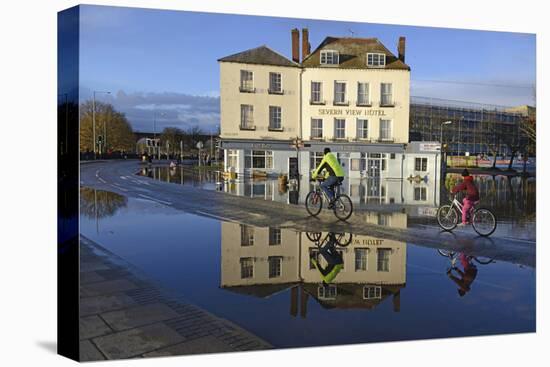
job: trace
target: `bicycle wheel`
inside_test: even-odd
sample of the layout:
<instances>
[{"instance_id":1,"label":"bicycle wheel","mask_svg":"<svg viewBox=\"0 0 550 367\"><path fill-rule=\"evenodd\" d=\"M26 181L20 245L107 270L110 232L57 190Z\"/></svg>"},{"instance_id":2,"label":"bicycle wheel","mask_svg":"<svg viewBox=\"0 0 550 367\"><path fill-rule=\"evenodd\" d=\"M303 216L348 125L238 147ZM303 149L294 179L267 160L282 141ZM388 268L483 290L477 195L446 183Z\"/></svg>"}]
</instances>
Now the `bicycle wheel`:
<instances>
[{"instance_id":1,"label":"bicycle wheel","mask_svg":"<svg viewBox=\"0 0 550 367\"><path fill-rule=\"evenodd\" d=\"M348 246L351 243L352 239L352 234L350 233L337 233L336 235L336 239L339 246L344 247Z\"/></svg>"},{"instance_id":2,"label":"bicycle wheel","mask_svg":"<svg viewBox=\"0 0 550 367\"><path fill-rule=\"evenodd\" d=\"M442 256L452 258L454 256L454 252L440 249L437 249L438 253Z\"/></svg>"},{"instance_id":3,"label":"bicycle wheel","mask_svg":"<svg viewBox=\"0 0 550 367\"><path fill-rule=\"evenodd\" d=\"M438 223L443 230L449 231L453 230L457 226L458 220L458 214L455 208L448 205L443 205L438 209L437 214L437 219Z\"/></svg>"},{"instance_id":4,"label":"bicycle wheel","mask_svg":"<svg viewBox=\"0 0 550 367\"><path fill-rule=\"evenodd\" d=\"M352 214L353 210L353 205L351 199L346 195L341 195L334 201L334 205L333 209L335 216L339 219L343 221L347 220Z\"/></svg>"},{"instance_id":5,"label":"bicycle wheel","mask_svg":"<svg viewBox=\"0 0 550 367\"><path fill-rule=\"evenodd\" d=\"M483 208L479 208L475 210L472 219L472 225L474 229L479 235L484 236L488 236L492 234L495 230L497 225L495 216L490 210Z\"/></svg>"},{"instance_id":6,"label":"bicycle wheel","mask_svg":"<svg viewBox=\"0 0 550 367\"><path fill-rule=\"evenodd\" d=\"M315 216L317 216L320 212L322 208L322 196L319 192L315 191L311 191L306 197L305 203L306 209L310 215Z\"/></svg>"},{"instance_id":7,"label":"bicycle wheel","mask_svg":"<svg viewBox=\"0 0 550 367\"><path fill-rule=\"evenodd\" d=\"M322 233L320 232L306 232L306 237L312 242L317 242L320 240Z\"/></svg>"},{"instance_id":8,"label":"bicycle wheel","mask_svg":"<svg viewBox=\"0 0 550 367\"><path fill-rule=\"evenodd\" d=\"M496 261L491 258L481 257L474 257L473 260L482 265L486 265L494 262Z\"/></svg>"}]
</instances>

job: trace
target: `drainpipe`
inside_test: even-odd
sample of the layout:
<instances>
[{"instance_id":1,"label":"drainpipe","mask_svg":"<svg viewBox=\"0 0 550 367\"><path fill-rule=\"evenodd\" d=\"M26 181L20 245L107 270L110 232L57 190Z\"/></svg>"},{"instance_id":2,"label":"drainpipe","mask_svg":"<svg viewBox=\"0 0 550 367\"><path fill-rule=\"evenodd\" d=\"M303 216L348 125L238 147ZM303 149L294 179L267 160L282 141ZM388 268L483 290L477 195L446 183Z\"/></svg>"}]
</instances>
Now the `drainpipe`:
<instances>
[{"instance_id":1,"label":"drainpipe","mask_svg":"<svg viewBox=\"0 0 550 367\"><path fill-rule=\"evenodd\" d=\"M402 154L401 165L401 203L405 202L404 201L403 193L404 171L405 149Z\"/></svg>"}]
</instances>

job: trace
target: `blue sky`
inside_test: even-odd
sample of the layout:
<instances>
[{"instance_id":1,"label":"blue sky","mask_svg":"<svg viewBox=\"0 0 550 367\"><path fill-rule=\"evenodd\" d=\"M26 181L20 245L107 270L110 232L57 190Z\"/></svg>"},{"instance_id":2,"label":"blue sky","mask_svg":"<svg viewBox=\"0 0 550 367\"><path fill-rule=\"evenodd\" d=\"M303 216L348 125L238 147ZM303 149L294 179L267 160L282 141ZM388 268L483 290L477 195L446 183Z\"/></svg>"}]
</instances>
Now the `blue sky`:
<instances>
[{"instance_id":1,"label":"blue sky","mask_svg":"<svg viewBox=\"0 0 550 367\"><path fill-rule=\"evenodd\" d=\"M312 50L327 36L377 37L395 54L398 36L406 36L406 61L411 67L411 95L502 105L534 104L536 76L535 67L535 35L529 34L388 25L364 23L187 12L116 7L82 6L81 11L81 53L80 64L81 100L90 99L92 90L111 91L111 95L99 94L96 98L112 103L128 117L136 131L152 131L153 109L157 109L157 131L167 126L178 126L185 129L197 125L208 131L216 128L219 123L219 67L216 59L265 44L290 58L291 45L289 32L293 28L308 28Z\"/></svg>"}]
</instances>

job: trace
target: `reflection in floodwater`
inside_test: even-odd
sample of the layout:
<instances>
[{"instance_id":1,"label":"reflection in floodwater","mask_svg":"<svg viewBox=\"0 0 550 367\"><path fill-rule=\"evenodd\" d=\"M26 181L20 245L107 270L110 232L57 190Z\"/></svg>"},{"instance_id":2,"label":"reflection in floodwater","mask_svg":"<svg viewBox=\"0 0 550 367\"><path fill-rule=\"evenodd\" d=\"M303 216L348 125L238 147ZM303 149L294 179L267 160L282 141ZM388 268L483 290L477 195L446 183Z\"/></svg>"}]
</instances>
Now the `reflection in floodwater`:
<instances>
[{"instance_id":1,"label":"reflection in floodwater","mask_svg":"<svg viewBox=\"0 0 550 367\"><path fill-rule=\"evenodd\" d=\"M241 224L223 222L222 227L222 288L235 292L264 298L287 288L291 288L291 314L295 314L298 306L297 295L301 294L301 316L306 318L308 298L312 297L324 308L373 308L389 296L393 297L393 307L396 312L400 311L399 292L406 282L406 243L397 241L347 233L303 233L285 229L253 227Z\"/></svg>"},{"instance_id":2,"label":"reflection in floodwater","mask_svg":"<svg viewBox=\"0 0 550 367\"><path fill-rule=\"evenodd\" d=\"M474 175L474 181L480 193L480 206L490 208L495 214L499 220L504 219L521 224L528 222L534 222L536 214L536 182L535 178L502 176L478 175ZM442 201L444 201L451 189L455 185L461 180L461 175L457 174L447 174L445 178L445 183L442 195Z\"/></svg>"},{"instance_id":3,"label":"reflection in floodwater","mask_svg":"<svg viewBox=\"0 0 550 367\"><path fill-rule=\"evenodd\" d=\"M119 209L126 206L128 199L124 196L112 192L81 187L80 192L80 206L81 214L83 214L89 218L103 218L114 215L117 211Z\"/></svg>"},{"instance_id":4,"label":"reflection in floodwater","mask_svg":"<svg viewBox=\"0 0 550 367\"><path fill-rule=\"evenodd\" d=\"M439 205L447 202L450 190L462 177L458 174L447 174L441 185L433 179L418 179L404 176L404 179L375 177L365 178L347 178L340 189L351 198L355 209L397 213L401 211L414 218L433 218ZM204 189L221 191L234 195L292 204L303 205L307 193L312 190L314 184L303 178L300 182L292 181L288 184L281 184L277 179L267 178L248 178L229 180L224 180L221 171L191 168L180 166L171 168L166 166L156 167L142 167L137 174L161 181L192 186ZM495 214L499 223L505 221L522 226L526 224L534 225L536 213L536 181L534 177L528 178L503 176L475 175L474 180L480 192L482 206L490 208Z\"/></svg>"},{"instance_id":5,"label":"reflection in floodwater","mask_svg":"<svg viewBox=\"0 0 550 367\"><path fill-rule=\"evenodd\" d=\"M279 348L472 335L535 331L535 269L501 261L483 267L473 259L478 272L472 282L453 269L453 276L464 281L469 289L463 298L457 292L460 286L447 276L450 258L440 256L437 250L375 236L340 233L299 232L284 228L257 227L236 223L229 223L185 213L150 201L130 198L125 209L116 211L102 220L102 231L97 231L94 216L82 215L81 220L81 233L138 267L160 284L179 293L189 302L236 323ZM393 213L383 216L373 212L368 214L368 220L390 226L407 226L406 213ZM469 248L495 248L499 243L468 242L470 237L458 236L454 243L468 253ZM321 254L321 248L327 246L341 268L330 277L330 260ZM446 233L441 238L443 243L455 234ZM312 259L318 262L326 275L319 271ZM462 263L456 262L456 266L466 274Z\"/></svg>"}]
</instances>

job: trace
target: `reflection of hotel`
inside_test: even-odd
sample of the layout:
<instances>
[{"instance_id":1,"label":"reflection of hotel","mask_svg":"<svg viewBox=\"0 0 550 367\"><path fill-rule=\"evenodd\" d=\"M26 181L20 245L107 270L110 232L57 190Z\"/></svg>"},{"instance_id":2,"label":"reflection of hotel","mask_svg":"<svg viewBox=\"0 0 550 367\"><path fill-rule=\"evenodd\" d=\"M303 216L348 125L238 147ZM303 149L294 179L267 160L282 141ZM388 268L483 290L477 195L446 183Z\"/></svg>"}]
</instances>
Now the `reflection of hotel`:
<instances>
[{"instance_id":1,"label":"reflection of hotel","mask_svg":"<svg viewBox=\"0 0 550 367\"><path fill-rule=\"evenodd\" d=\"M307 299L311 296L325 308L373 308L386 298L392 297L395 311L399 310L399 291L406 285L406 243L366 236L353 236L352 241L347 247L338 247L344 259L344 268L328 286L322 286L320 274L310 261L312 256L318 259L322 265L326 265L322 256L318 256L318 248L305 234L290 230L271 228L261 228L234 223L222 222L221 287L237 293L264 298L290 288L291 312L298 313L298 292L301 292L301 307L303 317L307 306Z\"/></svg>"},{"instance_id":2,"label":"reflection of hotel","mask_svg":"<svg viewBox=\"0 0 550 367\"><path fill-rule=\"evenodd\" d=\"M405 62L405 38L399 38L397 57L375 38L341 38L327 37L314 51L310 50L307 28L302 31L302 57L300 61L299 33L297 29L292 31L292 61L265 46L220 58L221 145L225 153L225 170L236 172L240 180L255 174L277 175L283 173L295 178L296 166L307 184L308 173L321 161L323 147L330 147L337 155L349 179L344 184L356 200L385 200L399 204L415 199L429 201L434 198L429 187L421 184L411 190L400 182L412 175L437 189L439 166L439 143L409 142L409 102L410 68ZM298 153L291 145L297 136L305 142Z\"/></svg>"}]
</instances>

